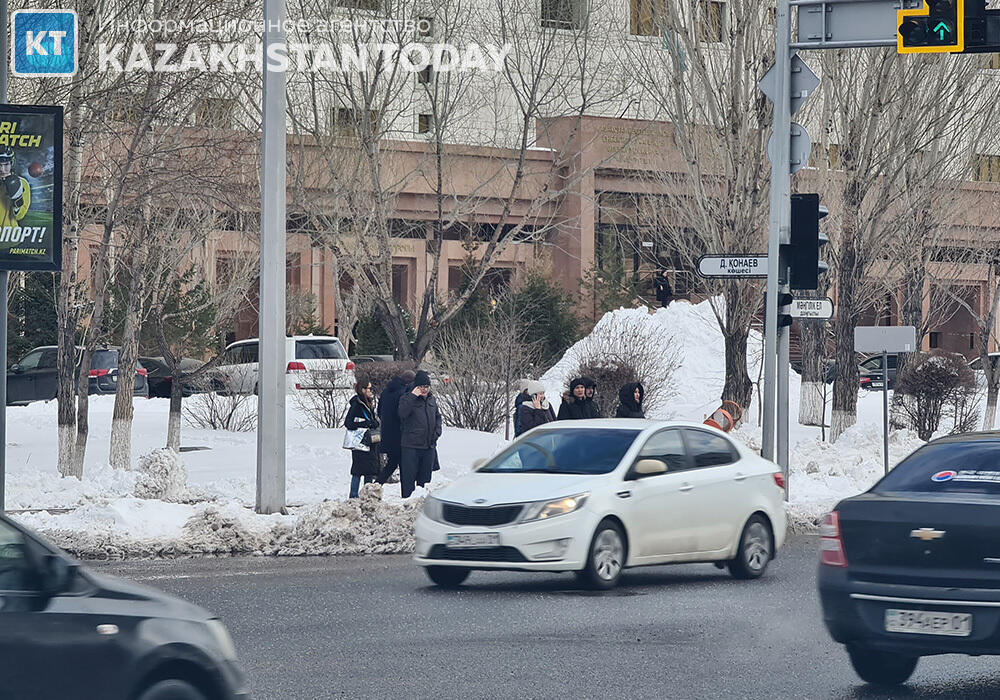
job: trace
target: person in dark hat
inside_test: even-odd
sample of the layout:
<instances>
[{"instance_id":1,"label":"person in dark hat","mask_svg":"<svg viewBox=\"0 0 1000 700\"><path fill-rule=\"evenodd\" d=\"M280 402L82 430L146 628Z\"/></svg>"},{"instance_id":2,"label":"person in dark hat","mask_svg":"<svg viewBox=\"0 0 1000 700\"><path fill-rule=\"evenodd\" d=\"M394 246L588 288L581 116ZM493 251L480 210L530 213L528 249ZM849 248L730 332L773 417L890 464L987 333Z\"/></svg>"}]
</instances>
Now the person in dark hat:
<instances>
[{"instance_id":1,"label":"person in dark hat","mask_svg":"<svg viewBox=\"0 0 1000 700\"><path fill-rule=\"evenodd\" d=\"M424 486L431 481L432 472L437 465L436 444L442 433L442 419L435 396L431 393L430 378L426 371L416 371L413 385L401 397L399 401L398 413L401 424L401 493L404 498L410 497L416 486Z\"/></svg>"},{"instance_id":2,"label":"person in dark hat","mask_svg":"<svg viewBox=\"0 0 1000 700\"><path fill-rule=\"evenodd\" d=\"M378 404L378 413L382 424L380 449L386 456L386 462L377 479L382 484L386 484L399 467L401 459L401 425L398 413L399 400L407 392L407 388L415 381L415 372L411 370L406 370L389 381L380 396Z\"/></svg>"},{"instance_id":3,"label":"person in dark hat","mask_svg":"<svg viewBox=\"0 0 1000 700\"><path fill-rule=\"evenodd\" d=\"M597 408L594 403L593 396L587 398L587 378L581 377L572 380L568 392L563 394L562 401L558 414L557 420L572 420L596 418L600 417Z\"/></svg>"}]
</instances>

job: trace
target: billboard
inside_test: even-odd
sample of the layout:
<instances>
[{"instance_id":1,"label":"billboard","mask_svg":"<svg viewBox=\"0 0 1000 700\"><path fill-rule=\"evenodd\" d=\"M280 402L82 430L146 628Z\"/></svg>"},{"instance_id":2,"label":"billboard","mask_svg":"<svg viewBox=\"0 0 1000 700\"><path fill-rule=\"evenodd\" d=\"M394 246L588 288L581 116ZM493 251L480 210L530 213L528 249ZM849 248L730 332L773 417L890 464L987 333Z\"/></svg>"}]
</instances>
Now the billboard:
<instances>
[{"instance_id":1,"label":"billboard","mask_svg":"<svg viewBox=\"0 0 1000 700\"><path fill-rule=\"evenodd\" d=\"M0 270L57 271L61 269L62 238L62 202L63 108L58 106L8 105L0 104Z\"/></svg>"}]
</instances>

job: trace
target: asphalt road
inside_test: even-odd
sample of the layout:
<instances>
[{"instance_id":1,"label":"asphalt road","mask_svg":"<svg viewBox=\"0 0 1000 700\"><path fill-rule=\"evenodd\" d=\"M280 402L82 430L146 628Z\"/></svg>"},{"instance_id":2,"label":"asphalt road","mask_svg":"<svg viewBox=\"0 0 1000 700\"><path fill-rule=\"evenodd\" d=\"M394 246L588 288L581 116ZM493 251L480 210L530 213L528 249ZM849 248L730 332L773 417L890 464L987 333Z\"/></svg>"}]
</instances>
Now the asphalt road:
<instances>
[{"instance_id":1,"label":"asphalt road","mask_svg":"<svg viewBox=\"0 0 1000 700\"><path fill-rule=\"evenodd\" d=\"M423 573L404 556L275 559L259 558L101 563L94 568L159 587L214 611L228 624L257 700L340 698L560 698L754 699L945 698L949 700L1000 698L1000 659L946 656L923 659L909 685L894 693L876 692L857 680L842 649L828 638L821 621L814 586L816 539L801 537L791 540L762 580L740 583L710 565L663 567L626 571L621 589L600 595L577 589L572 575L474 572L461 591L443 591L429 585Z\"/></svg>"}]
</instances>

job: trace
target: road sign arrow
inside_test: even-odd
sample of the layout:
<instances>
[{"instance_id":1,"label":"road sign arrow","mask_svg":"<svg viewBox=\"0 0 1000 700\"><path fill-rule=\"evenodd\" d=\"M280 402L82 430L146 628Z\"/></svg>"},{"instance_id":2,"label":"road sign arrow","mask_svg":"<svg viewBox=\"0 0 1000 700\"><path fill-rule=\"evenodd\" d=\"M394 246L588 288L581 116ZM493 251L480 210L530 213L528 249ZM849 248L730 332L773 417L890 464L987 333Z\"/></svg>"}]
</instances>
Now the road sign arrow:
<instances>
[{"instance_id":1,"label":"road sign arrow","mask_svg":"<svg viewBox=\"0 0 1000 700\"><path fill-rule=\"evenodd\" d=\"M942 21L935 26L932 31L939 35L939 40L944 41L945 34L952 32L949 26Z\"/></svg>"}]
</instances>

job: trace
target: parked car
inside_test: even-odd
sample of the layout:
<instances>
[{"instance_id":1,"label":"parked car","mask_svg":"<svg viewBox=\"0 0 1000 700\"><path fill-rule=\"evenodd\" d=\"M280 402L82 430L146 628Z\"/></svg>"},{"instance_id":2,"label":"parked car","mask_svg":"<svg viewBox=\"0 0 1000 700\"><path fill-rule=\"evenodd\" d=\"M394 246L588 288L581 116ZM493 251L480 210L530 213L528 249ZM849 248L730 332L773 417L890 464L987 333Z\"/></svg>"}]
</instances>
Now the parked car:
<instances>
[{"instance_id":1,"label":"parked car","mask_svg":"<svg viewBox=\"0 0 1000 700\"><path fill-rule=\"evenodd\" d=\"M152 589L90 572L52 545L0 514L0 666L3 670L3 697L78 700L165 700L232 700L249 697L244 677L237 664L235 648L223 623L202 608Z\"/></svg>"},{"instance_id":2,"label":"parked car","mask_svg":"<svg viewBox=\"0 0 1000 700\"><path fill-rule=\"evenodd\" d=\"M149 386L149 397L171 398L173 378L168 365L162 357L139 357L140 361L147 372L147 379ZM181 358L180 369L183 374L195 372L202 367L205 363L199 360L188 358ZM185 382L182 387L182 394L186 397L202 391L197 383Z\"/></svg>"},{"instance_id":3,"label":"parked car","mask_svg":"<svg viewBox=\"0 0 1000 700\"><path fill-rule=\"evenodd\" d=\"M415 524L415 559L434 583L448 588L460 585L473 569L572 572L586 585L598 589L615 587L624 568L683 562L711 562L742 579L760 578L785 538L784 479L777 467L715 429L696 423L600 419L549 423L529 431L496 456L428 496Z\"/></svg>"},{"instance_id":4,"label":"parked car","mask_svg":"<svg viewBox=\"0 0 1000 700\"><path fill-rule=\"evenodd\" d=\"M360 355L352 358L353 362L355 363L356 367L365 364L394 362L394 355Z\"/></svg>"},{"instance_id":5,"label":"parked car","mask_svg":"<svg viewBox=\"0 0 1000 700\"><path fill-rule=\"evenodd\" d=\"M981 357L977 357L969 362L969 366L974 372L983 373L983 365ZM989 355L994 372L1000 364L1000 353L989 353Z\"/></svg>"},{"instance_id":6,"label":"parked car","mask_svg":"<svg viewBox=\"0 0 1000 700\"><path fill-rule=\"evenodd\" d=\"M22 404L34 401L48 401L56 398L58 387L57 346L43 346L30 351L7 371L7 404ZM117 390L119 348L107 347L94 351L89 371L89 394L114 394ZM148 396L148 384L145 369L139 361L134 382L134 396ZM80 372L79 363L84 348L77 348L77 372Z\"/></svg>"},{"instance_id":7,"label":"parked car","mask_svg":"<svg viewBox=\"0 0 1000 700\"><path fill-rule=\"evenodd\" d=\"M840 502L822 524L818 584L825 624L834 640L844 645L858 675L869 683L892 685L905 682L913 672L920 657L947 653L1000 655L1000 446L1000 432L958 434L931 441L908 456L867 492Z\"/></svg>"},{"instance_id":8,"label":"parked car","mask_svg":"<svg viewBox=\"0 0 1000 700\"><path fill-rule=\"evenodd\" d=\"M286 338L286 391L333 388L338 389L351 389L355 381L355 366L338 338L330 336L292 336ZM249 339L229 344L223 354L220 363L211 373L214 386L223 392L239 394L258 393L259 379L259 339Z\"/></svg>"},{"instance_id":9,"label":"parked car","mask_svg":"<svg viewBox=\"0 0 1000 700\"><path fill-rule=\"evenodd\" d=\"M859 364L859 384L861 388L872 390L879 390L883 389L882 355L876 355L865 360ZM896 382L898 355L889 353L886 358L888 367L889 382L887 389L892 390Z\"/></svg>"}]
</instances>

